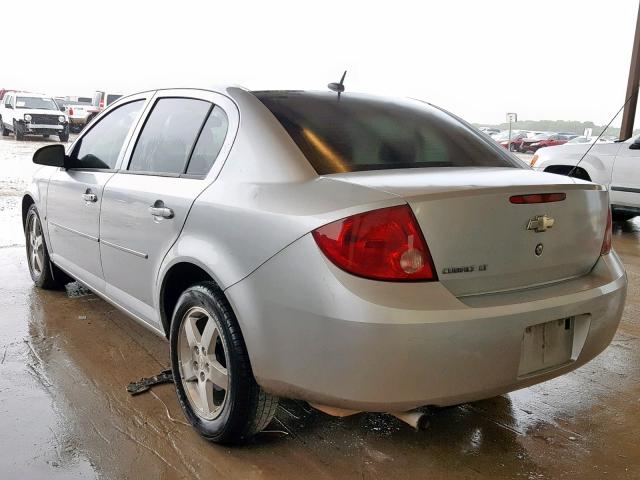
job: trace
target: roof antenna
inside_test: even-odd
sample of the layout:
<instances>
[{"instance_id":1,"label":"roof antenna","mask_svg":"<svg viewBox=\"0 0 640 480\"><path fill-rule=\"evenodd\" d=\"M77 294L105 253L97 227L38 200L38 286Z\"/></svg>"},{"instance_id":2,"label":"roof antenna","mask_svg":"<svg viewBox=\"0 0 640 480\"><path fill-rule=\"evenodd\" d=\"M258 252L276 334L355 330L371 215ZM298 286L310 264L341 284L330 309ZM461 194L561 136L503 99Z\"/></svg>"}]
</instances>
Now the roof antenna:
<instances>
[{"instance_id":1,"label":"roof antenna","mask_svg":"<svg viewBox=\"0 0 640 480\"><path fill-rule=\"evenodd\" d=\"M340 99L340 97L341 93L345 91L344 82L343 84L347 71L345 70L341 78L339 83L332 82L327 85L330 90L338 93L338 99Z\"/></svg>"}]
</instances>

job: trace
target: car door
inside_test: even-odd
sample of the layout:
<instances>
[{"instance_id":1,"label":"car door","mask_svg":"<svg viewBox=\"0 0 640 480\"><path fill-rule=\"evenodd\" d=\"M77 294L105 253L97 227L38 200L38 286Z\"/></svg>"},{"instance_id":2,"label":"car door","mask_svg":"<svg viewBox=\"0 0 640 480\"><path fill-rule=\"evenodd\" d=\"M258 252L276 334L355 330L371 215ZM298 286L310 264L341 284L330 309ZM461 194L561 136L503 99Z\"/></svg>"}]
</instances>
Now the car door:
<instances>
[{"instance_id":1,"label":"car door","mask_svg":"<svg viewBox=\"0 0 640 480\"><path fill-rule=\"evenodd\" d=\"M73 144L69 158L70 168L57 170L49 180L46 220L48 227L52 261L97 291L104 292L104 282L99 249L99 217L104 186L114 173L118 160L124 152L126 144L137 121L140 117L147 98L144 94L129 99L108 112Z\"/></svg>"},{"instance_id":2,"label":"car door","mask_svg":"<svg viewBox=\"0 0 640 480\"><path fill-rule=\"evenodd\" d=\"M2 111L0 113L2 116L2 121L6 129L13 129L13 120L14 116L13 99L13 94L11 93L6 94L4 99Z\"/></svg>"},{"instance_id":3,"label":"car door","mask_svg":"<svg viewBox=\"0 0 640 480\"><path fill-rule=\"evenodd\" d=\"M613 164L613 168L610 187L610 197L612 205L617 205L638 208L640 208L640 136L621 143Z\"/></svg>"},{"instance_id":4,"label":"car door","mask_svg":"<svg viewBox=\"0 0 640 480\"><path fill-rule=\"evenodd\" d=\"M107 185L104 192L100 222L101 240L100 246L107 295L135 316L160 329L160 320L155 307L156 279L162 260L179 235L194 200L213 181L206 175L215 161L227 135L229 120L227 113L235 108L228 98L213 93L177 90L160 92L153 100L153 104L130 147L122 167Z\"/></svg>"}]
</instances>

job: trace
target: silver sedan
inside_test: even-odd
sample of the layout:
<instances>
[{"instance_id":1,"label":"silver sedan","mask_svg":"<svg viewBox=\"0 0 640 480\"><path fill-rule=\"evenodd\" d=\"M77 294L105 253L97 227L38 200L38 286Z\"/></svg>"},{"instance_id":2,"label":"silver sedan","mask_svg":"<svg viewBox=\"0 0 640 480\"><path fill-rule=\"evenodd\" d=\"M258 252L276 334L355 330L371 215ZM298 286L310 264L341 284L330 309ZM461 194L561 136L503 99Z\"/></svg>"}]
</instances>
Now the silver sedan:
<instances>
[{"instance_id":1,"label":"silver sedan","mask_svg":"<svg viewBox=\"0 0 640 480\"><path fill-rule=\"evenodd\" d=\"M271 422L280 397L306 400L324 412L345 415L362 411L389 412L413 422L407 412L426 405L446 406L494 396L553 378L581 366L607 348L619 323L628 284L621 262L611 247L611 221L606 188L581 180L534 171L460 119L428 103L347 93L295 91L252 91L231 87L215 90L178 89L150 91L124 97L104 110L66 151L60 144L43 147L33 157L40 168L22 202L29 270L37 287L54 288L74 278L151 330L169 339L173 374L178 398L188 420L206 439L227 443L244 442Z\"/></svg>"}]
</instances>

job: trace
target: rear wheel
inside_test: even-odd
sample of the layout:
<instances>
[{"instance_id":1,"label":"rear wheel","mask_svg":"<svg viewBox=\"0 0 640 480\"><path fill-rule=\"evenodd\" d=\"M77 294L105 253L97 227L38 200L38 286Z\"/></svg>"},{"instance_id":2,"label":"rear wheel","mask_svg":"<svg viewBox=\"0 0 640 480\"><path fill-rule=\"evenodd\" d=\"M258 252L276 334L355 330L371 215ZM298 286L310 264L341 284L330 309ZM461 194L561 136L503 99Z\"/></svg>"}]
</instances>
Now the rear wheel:
<instances>
[{"instance_id":1,"label":"rear wheel","mask_svg":"<svg viewBox=\"0 0 640 480\"><path fill-rule=\"evenodd\" d=\"M3 137L4 136L9 136L9 130L7 130L3 122L1 116L0 119L0 131Z\"/></svg>"},{"instance_id":2,"label":"rear wheel","mask_svg":"<svg viewBox=\"0 0 640 480\"><path fill-rule=\"evenodd\" d=\"M181 295L173 315L170 333L170 346L172 367L178 399L186 417L198 432L206 439L220 443L243 443L268 425L275 413L279 399L264 392L254 379L244 341L237 321L225 297L213 282L203 282L189 288Z\"/></svg>"},{"instance_id":3,"label":"rear wheel","mask_svg":"<svg viewBox=\"0 0 640 480\"><path fill-rule=\"evenodd\" d=\"M51 263L49 257L43 232L41 223L35 203L29 209L26 217L25 226L25 235L28 266L31 277L37 287L45 289L56 289L60 288L70 281L70 278Z\"/></svg>"}]
</instances>

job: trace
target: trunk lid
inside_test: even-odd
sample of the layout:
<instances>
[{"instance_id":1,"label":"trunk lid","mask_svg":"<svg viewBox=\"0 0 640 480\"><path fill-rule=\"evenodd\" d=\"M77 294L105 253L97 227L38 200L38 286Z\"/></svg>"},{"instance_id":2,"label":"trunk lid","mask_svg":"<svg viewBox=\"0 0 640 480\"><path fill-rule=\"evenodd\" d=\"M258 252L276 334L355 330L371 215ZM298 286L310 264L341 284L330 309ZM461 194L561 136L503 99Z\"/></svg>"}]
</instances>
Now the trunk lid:
<instances>
[{"instance_id":1,"label":"trunk lid","mask_svg":"<svg viewBox=\"0 0 640 480\"><path fill-rule=\"evenodd\" d=\"M334 179L370 187L400 196L411 206L427 241L441 283L457 296L473 295L528 287L559 281L588 273L600 255L609 206L608 193L602 186L563 176L513 168L473 168L465 167L363 172L331 175ZM550 203L512 204L510 196L541 193L566 193L565 200ZM554 220L553 227L542 231L534 231L536 217L544 215Z\"/></svg>"}]
</instances>

